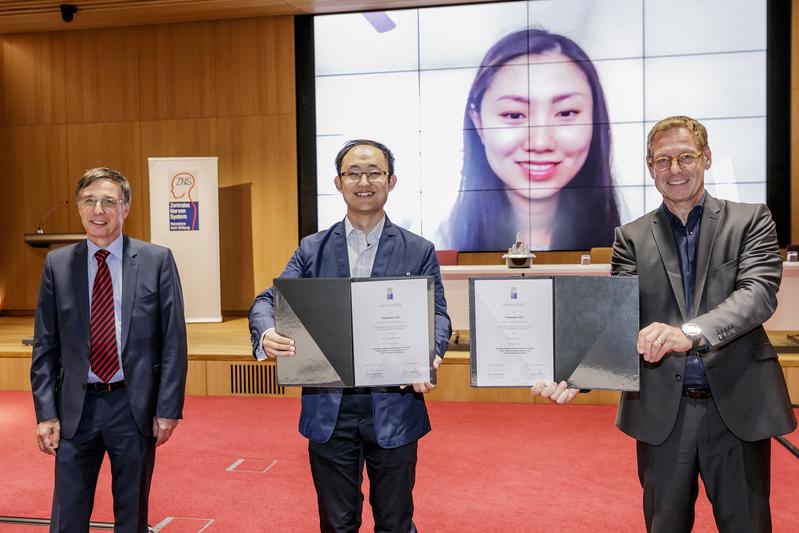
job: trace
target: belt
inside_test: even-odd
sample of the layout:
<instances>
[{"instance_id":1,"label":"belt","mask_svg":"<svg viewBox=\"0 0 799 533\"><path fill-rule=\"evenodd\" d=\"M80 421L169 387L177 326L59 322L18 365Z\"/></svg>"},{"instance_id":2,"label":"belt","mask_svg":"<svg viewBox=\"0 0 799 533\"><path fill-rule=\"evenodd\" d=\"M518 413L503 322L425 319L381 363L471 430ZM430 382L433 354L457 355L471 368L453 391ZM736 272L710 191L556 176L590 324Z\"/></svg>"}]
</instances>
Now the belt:
<instances>
[{"instance_id":1,"label":"belt","mask_svg":"<svg viewBox=\"0 0 799 533\"><path fill-rule=\"evenodd\" d=\"M399 393L403 391L399 386L394 386L390 387L348 387L343 389L343 394L347 395L354 394L368 394L373 392L382 393ZM408 387L412 390L412 387Z\"/></svg>"},{"instance_id":2,"label":"belt","mask_svg":"<svg viewBox=\"0 0 799 533\"><path fill-rule=\"evenodd\" d=\"M687 386L683 388L682 395L695 400L708 399L712 398L712 393L710 388L704 387L694 387Z\"/></svg>"},{"instance_id":3,"label":"belt","mask_svg":"<svg viewBox=\"0 0 799 533\"><path fill-rule=\"evenodd\" d=\"M109 392L120 389L125 388L125 384L124 380L110 383L99 382L86 384L86 390L90 392L94 392L101 393Z\"/></svg>"}]
</instances>

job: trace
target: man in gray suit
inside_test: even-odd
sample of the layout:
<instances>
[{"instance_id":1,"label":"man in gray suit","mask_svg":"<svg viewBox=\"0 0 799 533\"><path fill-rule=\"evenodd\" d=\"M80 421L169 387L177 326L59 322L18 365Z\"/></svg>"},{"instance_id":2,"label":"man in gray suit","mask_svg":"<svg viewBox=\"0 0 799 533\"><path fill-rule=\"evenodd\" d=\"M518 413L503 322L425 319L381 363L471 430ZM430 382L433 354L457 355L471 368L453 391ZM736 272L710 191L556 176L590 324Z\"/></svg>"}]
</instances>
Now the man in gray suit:
<instances>
[{"instance_id":1,"label":"man in gray suit","mask_svg":"<svg viewBox=\"0 0 799 533\"><path fill-rule=\"evenodd\" d=\"M782 271L775 226L766 205L737 203L714 198L704 190L704 173L712 164L705 126L690 117L676 116L659 121L648 134L647 166L664 203L657 209L617 229L612 257L612 275L639 275L641 328L636 342L643 359L640 366L640 392L623 392L617 418L617 427L637 440L638 472L642 486L645 521L649 532L689 532L692 528L700 474L703 480L719 531L770 532L770 438L792 431L796 426L780 364L762 325L773 314Z\"/></svg>"},{"instance_id":2,"label":"man in gray suit","mask_svg":"<svg viewBox=\"0 0 799 533\"><path fill-rule=\"evenodd\" d=\"M182 415L187 367L187 350L182 291L174 259L168 249L127 237L121 232L131 204L130 184L121 173L104 167L88 170L77 183L76 200L87 240L48 253L43 271L36 314L31 373L31 383L38 425L37 434L40 451L55 456L55 483L50 531L88 532L97 478L104 455L108 454L111 467L116 532L147 532L148 499L156 448L168 440Z\"/></svg>"}]
</instances>

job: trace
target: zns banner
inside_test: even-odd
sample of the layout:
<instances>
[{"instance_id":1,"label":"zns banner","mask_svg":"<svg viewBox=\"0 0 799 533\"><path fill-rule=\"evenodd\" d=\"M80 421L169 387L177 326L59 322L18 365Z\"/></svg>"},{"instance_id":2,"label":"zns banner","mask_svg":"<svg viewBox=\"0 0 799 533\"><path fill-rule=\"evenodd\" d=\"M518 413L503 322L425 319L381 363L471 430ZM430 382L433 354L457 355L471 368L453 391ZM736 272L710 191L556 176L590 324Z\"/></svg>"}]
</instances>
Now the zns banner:
<instances>
[{"instance_id":1,"label":"zns banner","mask_svg":"<svg viewBox=\"0 0 799 533\"><path fill-rule=\"evenodd\" d=\"M151 229L151 242L168 247L172 250L179 270L183 290L187 322L218 322L222 321L221 312L218 201L218 174L216 157L148 158L149 169Z\"/></svg>"}]
</instances>

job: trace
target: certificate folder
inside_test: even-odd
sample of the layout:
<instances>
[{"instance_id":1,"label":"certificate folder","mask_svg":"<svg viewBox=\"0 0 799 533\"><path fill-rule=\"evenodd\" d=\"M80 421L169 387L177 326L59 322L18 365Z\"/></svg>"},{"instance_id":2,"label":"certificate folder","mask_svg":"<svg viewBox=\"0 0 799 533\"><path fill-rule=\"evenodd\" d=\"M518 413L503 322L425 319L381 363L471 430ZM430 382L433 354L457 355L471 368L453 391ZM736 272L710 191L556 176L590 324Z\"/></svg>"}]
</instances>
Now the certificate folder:
<instances>
[{"instance_id":1,"label":"certificate folder","mask_svg":"<svg viewBox=\"0 0 799 533\"><path fill-rule=\"evenodd\" d=\"M295 341L295 356L277 357L277 377L279 385L298 385L322 387L380 386L401 385L434 380L432 365L434 357L434 285L432 277L408 277L397 278L278 278L274 280L276 332Z\"/></svg>"},{"instance_id":2,"label":"certificate folder","mask_svg":"<svg viewBox=\"0 0 799 533\"><path fill-rule=\"evenodd\" d=\"M560 276L548 277L473 278L469 280L470 300L471 386L531 386L537 381L566 381L570 387L617 390L639 390L639 357L636 347L639 319L638 314L639 294L637 277Z\"/></svg>"}]
</instances>

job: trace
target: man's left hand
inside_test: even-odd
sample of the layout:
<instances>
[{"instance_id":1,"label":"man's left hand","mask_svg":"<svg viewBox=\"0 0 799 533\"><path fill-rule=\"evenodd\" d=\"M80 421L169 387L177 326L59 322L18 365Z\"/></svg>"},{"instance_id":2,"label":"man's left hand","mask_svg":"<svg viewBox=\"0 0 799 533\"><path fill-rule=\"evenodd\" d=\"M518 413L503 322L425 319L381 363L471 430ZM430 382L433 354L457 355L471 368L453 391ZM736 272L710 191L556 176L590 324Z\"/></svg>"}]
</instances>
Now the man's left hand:
<instances>
[{"instance_id":1,"label":"man's left hand","mask_svg":"<svg viewBox=\"0 0 799 533\"><path fill-rule=\"evenodd\" d=\"M437 386L429 382L421 382L413 384L414 391L423 394L431 391ZM439 367L443 359L439 356L437 354L433 362L433 368L437 370Z\"/></svg>"},{"instance_id":2,"label":"man's left hand","mask_svg":"<svg viewBox=\"0 0 799 533\"><path fill-rule=\"evenodd\" d=\"M693 346L693 342L684 334L680 328L657 322L655 322L639 331L637 339L637 350L643 357L645 361L652 363L657 363L667 354L671 352L688 352Z\"/></svg>"},{"instance_id":3,"label":"man's left hand","mask_svg":"<svg viewBox=\"0 0 799 533\"><path fill-rule=\"evenodd\" d=\"M179 422L179 419L171 419L155 417L153 419L153 434L156 438L156 448L168 441Z\"/></svg>"}]
</instances>

